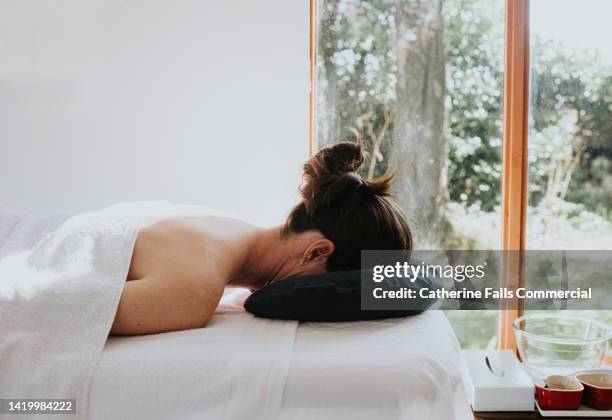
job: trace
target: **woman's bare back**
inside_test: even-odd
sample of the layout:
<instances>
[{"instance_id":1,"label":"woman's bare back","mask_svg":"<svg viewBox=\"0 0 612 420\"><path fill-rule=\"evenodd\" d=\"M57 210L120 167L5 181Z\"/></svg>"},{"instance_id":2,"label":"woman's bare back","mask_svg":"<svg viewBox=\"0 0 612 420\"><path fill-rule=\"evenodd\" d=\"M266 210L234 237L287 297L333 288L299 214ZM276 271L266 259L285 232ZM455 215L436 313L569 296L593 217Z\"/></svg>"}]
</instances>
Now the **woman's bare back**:
<instances>
[{"instance_id":1,"label":"woman's bare back","mask_svg":"<svg viewBox=\"0 0 612 420\"><path fill-rule=\"evenodd\" d=\"M204 327L218 305L226 285L239 268L239 264L245 259L246 248L243 238L255 228L239 220L219 217L179 218L164 220L141 229L136 241L127 279L110 334L128 335L145 334Z\"/></svg>"}]
</instances>

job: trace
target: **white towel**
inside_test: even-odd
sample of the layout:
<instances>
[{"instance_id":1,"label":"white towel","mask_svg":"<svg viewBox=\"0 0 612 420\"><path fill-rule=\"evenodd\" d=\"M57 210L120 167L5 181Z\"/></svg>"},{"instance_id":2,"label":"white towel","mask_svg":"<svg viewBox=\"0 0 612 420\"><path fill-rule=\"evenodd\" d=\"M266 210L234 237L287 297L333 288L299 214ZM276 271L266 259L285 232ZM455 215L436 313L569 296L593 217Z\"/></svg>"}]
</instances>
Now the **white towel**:
<instances>
[{"instance_id":1,"label":"white towel","mask_svg":"<svg viewBox=\"0 0 612 420\"><path fill-rule=\"evenodd\" d=\"M87 412L87 396L90 380L110 330L127 273L140 220L135 214L123 213L115 206L102 211L86 213L65 219L58 218L31 220L13 215L0 216L0 290L0 398L75 398L77 415L70 418L83 418Z\"/></svg>"}]
</instances>

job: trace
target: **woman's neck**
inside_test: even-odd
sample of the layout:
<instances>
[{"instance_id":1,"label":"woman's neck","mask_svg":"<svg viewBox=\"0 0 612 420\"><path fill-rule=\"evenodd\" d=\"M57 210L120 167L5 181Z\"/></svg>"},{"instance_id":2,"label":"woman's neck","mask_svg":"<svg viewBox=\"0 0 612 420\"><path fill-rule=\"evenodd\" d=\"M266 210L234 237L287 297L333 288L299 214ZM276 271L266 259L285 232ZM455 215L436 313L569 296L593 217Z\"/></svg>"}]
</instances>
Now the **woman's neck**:
<instances>
[{"instance_id":1,"label":"woman's neck","mask_svg":"<svg viewBox=\"0 0 612 420\"><path fill-rule=\"evenodd\" d=\"M281 236L282 225L270 228L261 228L248 233L244 239L246 243L245 256L237 271L228 284L236 287L259 288L269 283L291 276L295 262L300 256L300 249L291 241Z\"/></svg>"}]
</instances>

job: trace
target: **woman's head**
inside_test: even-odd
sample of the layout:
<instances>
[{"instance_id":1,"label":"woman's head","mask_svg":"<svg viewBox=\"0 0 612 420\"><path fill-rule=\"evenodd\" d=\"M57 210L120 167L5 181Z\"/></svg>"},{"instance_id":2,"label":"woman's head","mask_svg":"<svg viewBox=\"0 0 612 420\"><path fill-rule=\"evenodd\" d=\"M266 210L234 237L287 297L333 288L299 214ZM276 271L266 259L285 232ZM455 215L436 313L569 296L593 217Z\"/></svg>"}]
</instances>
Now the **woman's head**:
<instances>
[{"instance_id":1,"label":"woman's head","mask_svg":"<svg viewBox=\"0 0 612 420\"><path fill-rule=\"evenodd\" d=\"M365 161L362 146L358 143L340 143L323 149L304 164L304 180L301 190L302 200L291 212L283 229L284 236L312 231L319 231L327 241L328 247L323 240L312 244L307 251L309 258L323 259L327 271L359 269L361 264L361 250L410 250L412 246L411 232L401 209L391 198L391 173L378 180L372 181L363 180L357 172Z\"/></svg>"}]
</instances>

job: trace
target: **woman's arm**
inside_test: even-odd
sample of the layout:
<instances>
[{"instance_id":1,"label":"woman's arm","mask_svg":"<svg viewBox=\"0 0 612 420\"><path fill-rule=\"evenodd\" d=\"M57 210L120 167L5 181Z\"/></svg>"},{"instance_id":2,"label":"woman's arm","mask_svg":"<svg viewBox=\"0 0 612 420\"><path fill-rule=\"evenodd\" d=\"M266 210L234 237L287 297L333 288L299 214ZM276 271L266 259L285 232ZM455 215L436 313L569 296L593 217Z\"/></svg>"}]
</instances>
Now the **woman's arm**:
<instances>
[{"instance_id":1,"label":"woman's arm","mask_svg":"<svg viewBox=\"0 0 612 420\"><path fill-rule=\"evenodd\" d=\"M193 276L177 280L151 277L126 282L110 334L118 335L133 335L148 334L205 327L219 303L226 284L222 281L206 280L198 279Z\"/></svg>"}]
</instances>

